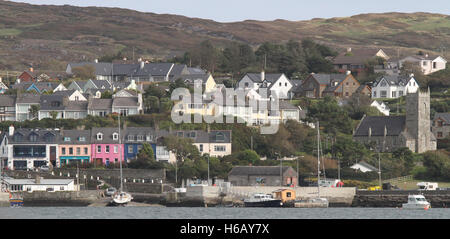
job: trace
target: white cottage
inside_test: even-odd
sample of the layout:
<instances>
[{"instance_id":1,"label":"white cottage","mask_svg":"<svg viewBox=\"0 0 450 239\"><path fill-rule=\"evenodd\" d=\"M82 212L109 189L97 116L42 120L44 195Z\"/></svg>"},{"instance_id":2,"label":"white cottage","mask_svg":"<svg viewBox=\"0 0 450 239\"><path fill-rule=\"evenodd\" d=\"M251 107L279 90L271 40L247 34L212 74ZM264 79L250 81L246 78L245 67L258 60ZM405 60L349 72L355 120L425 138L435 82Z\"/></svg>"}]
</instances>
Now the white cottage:
<instances>
[{"instance_id":1,"label":"white cottage","mask_svg":"<svg viewBox=\"0 0 450 239\"><path fill-rule=\"evenodd\" d=\"M372 88L372 98L397 98L406 95L406 93L415 93L419 88L418 82L414 79L414 75L412 73L409 77L403 76L399 76L395 75L387 76L381 76L373 83Z\"/></svg>"}]
</instances>

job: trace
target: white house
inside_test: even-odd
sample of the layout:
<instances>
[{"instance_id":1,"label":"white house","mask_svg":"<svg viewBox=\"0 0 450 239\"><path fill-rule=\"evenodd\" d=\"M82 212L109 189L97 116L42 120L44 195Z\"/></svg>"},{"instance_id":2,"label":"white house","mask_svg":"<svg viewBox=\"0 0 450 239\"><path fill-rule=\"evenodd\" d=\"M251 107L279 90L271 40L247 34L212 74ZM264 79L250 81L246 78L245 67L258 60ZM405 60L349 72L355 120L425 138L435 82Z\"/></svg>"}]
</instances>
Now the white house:
<instances>
[{"instance_id":1,"label":"white house","mask_svg":"<svg viewBox=\"0 0 450 239\"><path fill-rule=\"evenodd\" d=\"M390 75L380 77L373 83L372 88L372 98L397 98L406 95L406 93L415 93L419 88L418 82L414 79L414 75L412 73L410 76L406 77L407 76Z\"/></svg>"},{"instance_id":2,"label":"white house","mask_svg":"<svg viewBox=\"0 0 450 239\"><path fill-rule=\"evenodd\" d=\"M44 191L54 192L59 191L76 191L73 179L45 179L38 176L36 179L17 179L7 178L3 180L6 185L7 189L11 192L23 192Z\"/></svg>"},{"instance_id":3,"label":"white house","mask_svg":"<svg viewBox=\"0 0 450 239\"><path fill-rule=\"evenodd\" d=\"M389 116L390 110L389 108L384 102L380 101L381 102L374 100L370 106L377 108L377 110L381 112L383 115L388 116Z\"/></svg>"},{"instance_id":4,"label":"white house","mask_svg":"<svg viewBox=\"0 0 450 239\"><path fill-rule=\"evenodd\" d=\"M426 54L425 55L421 55L409 56L399 60L399 65L400 69L403 66L404 62L409 62L413 63L417 65L421 68L423 74L426 75L433 73L437 71L444 70L446 67L447 60L445 59L441 56L433 56Z\"/></svg>"},{"instance_id":5,"label":"white house","mask_svg":"<svg viewBox=\"0 0 450 239\"><path fill-rule=\"evenodd\" d=\"M256 73L247 73L238 83L238 88L247 89L252 89L256 90L264 88L268 88L267 89L268 94L275 94L281 99L288 99L289 92L293 86L289 79L285 75L281 73L271 74L266 74L263 70L260 74Z\"/></svg>"}]
</instances>

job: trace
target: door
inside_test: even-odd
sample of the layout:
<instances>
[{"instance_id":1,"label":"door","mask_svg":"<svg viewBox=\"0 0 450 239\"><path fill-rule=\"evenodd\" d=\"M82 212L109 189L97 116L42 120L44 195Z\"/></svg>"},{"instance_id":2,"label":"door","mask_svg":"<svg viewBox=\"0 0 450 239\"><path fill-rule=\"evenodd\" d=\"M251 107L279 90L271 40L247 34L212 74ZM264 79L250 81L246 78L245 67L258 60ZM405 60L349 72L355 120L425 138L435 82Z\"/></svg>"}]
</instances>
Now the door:
<instances>
[{"instance_id":1,"label":"door","mask_svg":"<svg viewBox=\"0 0 450 239\"><path fill-rule=\"evenodd\" d=\"M50 146L50 161L53 167L56 167L56 146Z\"/></svg>"}]
</instances>

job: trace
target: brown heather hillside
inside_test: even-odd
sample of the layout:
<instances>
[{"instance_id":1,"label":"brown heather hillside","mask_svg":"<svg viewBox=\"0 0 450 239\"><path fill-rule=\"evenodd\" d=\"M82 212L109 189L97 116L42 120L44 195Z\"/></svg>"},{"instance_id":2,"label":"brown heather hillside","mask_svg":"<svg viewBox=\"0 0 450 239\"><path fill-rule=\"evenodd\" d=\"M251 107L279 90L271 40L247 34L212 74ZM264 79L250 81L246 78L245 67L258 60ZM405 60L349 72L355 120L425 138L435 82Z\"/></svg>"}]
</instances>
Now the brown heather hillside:
<instances>
[{"instance_id":1,"label":"brown heather hillside","mask_svg":"<svg viewBox=\"0 0 450 239\"><path fill-rule=\"evenodd\" d=\"M343 18L317 19L306 21L288 21L284 20L266 21L257 21L249 20L241 22L223 23L208 20L175 15L144 13L126 9L112 8L34 5L4 1L0 1L0 70L22 70L31 65L38 69L53 69L64 70L67 62L74 61L90 60L121 51L131 59L134 48L135 57L165 58L180 55L185 51L208 39L218 46L223 46L232 41L236 41L249 44L255 47L264 42L280 42L310 38L339 50L349 47L381 47L396 55L399 48L401 54L414 53L420 50L431 52L439 52L443 50L450 51L450 16L441 14L421 13L406 14L402 13L366 14Z\"/></svg>"}]
</instances>

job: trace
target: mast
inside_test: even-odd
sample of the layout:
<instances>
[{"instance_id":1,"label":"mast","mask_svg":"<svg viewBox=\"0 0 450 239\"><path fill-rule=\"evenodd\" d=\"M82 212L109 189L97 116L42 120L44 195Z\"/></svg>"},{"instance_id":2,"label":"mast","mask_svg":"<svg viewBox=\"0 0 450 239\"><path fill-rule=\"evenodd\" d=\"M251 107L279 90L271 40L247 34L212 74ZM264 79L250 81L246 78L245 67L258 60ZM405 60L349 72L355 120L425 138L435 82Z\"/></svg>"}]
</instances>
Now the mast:
<instances>
[{"instance_id":1,"label":"mast","mask_svg":"<svg viewBox=\"0 0 450 239\"><path fill-rule=\"evenodd\" d=\"M319 184L320 176L320 138L319 125L319 121L317 121L317 160L318 158L317 165L317 180L318 194L319 199L320 197L320 188Z\"/></svg>"},{"instance_id":2,"label":"mast","mask_svg":"<svg viewBox=\"0 0 450 239\"><path fill-rule=\"evenodd\" d=\"M122 168L122 160L121 143L121 136L120 119L120 110L118 116L119 139L119 157L120 173L120 190L122 193L123 189Z\"/></svg>"}]
</instances>

